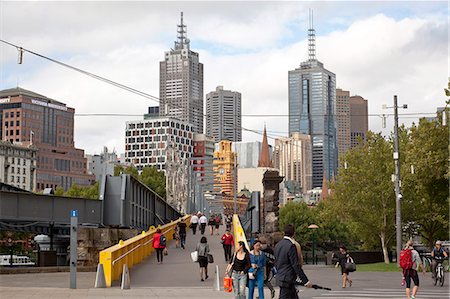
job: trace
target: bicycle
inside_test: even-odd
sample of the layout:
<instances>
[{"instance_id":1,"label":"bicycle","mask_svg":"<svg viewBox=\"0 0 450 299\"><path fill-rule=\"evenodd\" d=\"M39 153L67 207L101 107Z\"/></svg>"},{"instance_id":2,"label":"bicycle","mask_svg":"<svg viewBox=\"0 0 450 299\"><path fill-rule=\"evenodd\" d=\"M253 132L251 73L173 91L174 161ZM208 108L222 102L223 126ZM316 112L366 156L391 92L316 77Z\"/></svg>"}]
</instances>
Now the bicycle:
<instances>
[{"instance_id":1,"label":"bicycle","mask_svg":"<svg viewBox=\"0 0 450 299\"><path fill-rule=\"evenodd\" d=\"M445 277L445 273L443 265L443 258L435 258L435 259L437 263L436 270L435 269L436 273L435 272L433 283L435 286L439 284L442 287L444 284Z\"/></svg>"}]
</instances>

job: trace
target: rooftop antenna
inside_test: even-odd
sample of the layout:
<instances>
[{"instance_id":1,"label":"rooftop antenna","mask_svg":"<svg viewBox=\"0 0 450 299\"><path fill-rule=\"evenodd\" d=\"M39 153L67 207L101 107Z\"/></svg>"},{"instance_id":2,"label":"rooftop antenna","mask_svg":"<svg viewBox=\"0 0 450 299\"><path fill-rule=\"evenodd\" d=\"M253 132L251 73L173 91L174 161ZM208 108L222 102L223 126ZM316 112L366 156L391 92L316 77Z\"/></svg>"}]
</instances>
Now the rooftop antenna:
<instances>
[{"instance_id":1,"label":"rooftop antenna","mask_svg":"<svg viewBox=\"0 0 450 299\"><path fill-rule=\"evenodd\" d=\"M187 33L186 29L186 25L184 25L183 20L183 12L181 12L181 21L180 25L177 25L177 36L178 40L175 43L175 49L182 49L184 45L189 43L189 41L186 37L185 34Z\"/></svg>"},{"instance_id":2,"label":"rooftop antenna","mask_svg":"<svg viewBox=\"0 0 450 299\"><path fill-rule=\"evenodd\" d=\"M309 9L309 20L308 39L308 51L309 61L315 61L316 59L316 55L315 50L316 52L315 45L315 31L313 27L313 10L311 9Z\"/></svg>"}]
</instances>

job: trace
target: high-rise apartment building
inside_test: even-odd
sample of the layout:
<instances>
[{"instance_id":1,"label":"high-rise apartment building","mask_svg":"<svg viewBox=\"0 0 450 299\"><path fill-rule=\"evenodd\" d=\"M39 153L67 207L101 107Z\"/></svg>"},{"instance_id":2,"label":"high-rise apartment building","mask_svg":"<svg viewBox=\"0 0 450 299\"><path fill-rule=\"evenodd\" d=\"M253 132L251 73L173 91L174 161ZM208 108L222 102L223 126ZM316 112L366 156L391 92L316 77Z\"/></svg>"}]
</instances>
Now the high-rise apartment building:
<instances>
[{"instance_id":1,"label":"high-rise apartment building","mask_svg":"<svg viewBox=\"0 0 450 299\"><path fill-rule=\"evenodd\" d=\"M315 32L310 21L309 38L309 60L301 63L299 68L289 71L289 135L296 132L302 134L311 135L312 147L313 183L313 187L321 187L324 174L329 181L336 174L337 164L337 148L336 101L336 75L330 71L324 68L323 64L316 59L315 52Z\"/></svg>"},{"instance_id":2,"label":"high-rise apartment building","mask_svg":"<svg viewBox=\"0 0 450 299\"><path fill-rule=\"evenodd\" d=\"M336 114L338 138L337 137L338 147L338 158L342 157L345 152L350 149L351 145L350 136L350 123L351 119L350 110L350 103L349 99L350 97L350 92L340 89L336 89Z\"/></svg>"},{"instance_id":3,"label":"high-rise apartment building","mask_svg":"<svg viewBox=\"0 0 450 299\"><path fill-rule=\"evenodd\" d=\"M165 52L165 60L160 62L160 107L159 112L161 116L173 117L193 125L193 131L197 133L203 133L203 64L199 62L199 54L190 50L190 42L186 35L186 26L183 22L183 13L181 13L181 23L178 27L178 40L174 43L174 48L169 51Z\"/></svg>"},{"instance_id":4,"label":"high-rise apartment building","mask_svg":"<svg viewBox=\"0 0 450 299\"><path fill-rule=\"evenodd\" d=\"M274 167L280 171L280 175L284 177L285 181L296 181L304 194L306 191L312 189L312 180L311 139L310 135L306 135L298 133L293 133L291 137L283 138L277 138L275 141L275 148L273 157Z\"/></svg>"},{"instance_id":5,"label":"high-rise apartment building","mask_svg":"<svg viewBox=\"0 0 450 299\"><path fill-rule=\"evenodd\" d=\"M138 121L130 121L126 122L125 140L125 163L132 163L140 171L147 166L154 166L159 170L166 171L166 164L169 159L169 152L168 148L175 150L183 161L187 160L192 155L193 149L193 126L174 118L164 117L158 117L156 118L151 118Z\"/></svg>"},{"instance_id":6,"label":"high-rise apartment building","mask_svg":"<svg viewBox=\"0 0 450 299\"><path fill-rule=\"evenodd\" d=\"M218 142L222 140L227 140L235 142L242 141L241 114L241 93L228 90L224 90L222 86L218 86L215 91L210 92L206 96L206 135L213 137L214 141Z\"/></svg>"},{"instance_id":7,"label":"high-rise apartment building","mask_svg":"<svg viewBox=\"0 0 450 299\"><path fill-rule=\"evenodd\" d=\"M0 140L26 145L33 144L37 149L36 190L42 190L46 188L55 188L59 186L66 190L74 184L81 186L90 186L94 181L96 177L87 173L87 163L83 150L75 148L74 141L74 109L69 107L62 103L30 91L18 87L0 91Z\"/></svg>"},{"instance_id":8,"label":"high-rise apartment building","mask_svg":"<svg viewBox=\"0 0 450 299\"><path fill-rule=\"evenodd\" d=\"M355 147L359 143L360 137L363 142L366 138L368 127L368 101L360 96L352 96L349 98L350 106L350 113L351 117L350 124L351 124L350 131L350 139L351 147Z\"/></svg>"},{"instance_id":9,"label":"high-rise apartment building","mask_svg":"<svg viewBox=\"0 0 450 299\"><path fill-rule=\"evenodd\" d=\"M166 196L167 202L178 209L181 213L186 213L186 201L188 194L188 160L191 156L193 151L193 126L175 118L165 117L153 117L139 121L132 121L126 122L125 141L125 163L130 163L136 167L140 173L144 169L142 168L151 166L156 167L157 170L165 172L166 180Z\"/></svg>"}]
</instances>

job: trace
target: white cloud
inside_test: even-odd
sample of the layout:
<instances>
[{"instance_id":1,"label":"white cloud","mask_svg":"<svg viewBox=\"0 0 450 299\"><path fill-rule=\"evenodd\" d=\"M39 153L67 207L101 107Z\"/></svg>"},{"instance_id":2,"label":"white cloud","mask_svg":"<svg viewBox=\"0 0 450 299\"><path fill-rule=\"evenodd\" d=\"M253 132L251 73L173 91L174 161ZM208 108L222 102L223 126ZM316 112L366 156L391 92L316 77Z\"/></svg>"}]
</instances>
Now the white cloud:
<instances>
[{"instance_id":1,"label":"white cloud","mask_svg":"<svg viewBox=\"0 0 450 299\"><path fill-rule=\"evenodd\" d=\"M306 26L298 20L305 20L307 12L303 3L231 3L169 3L167 7L160 3L114 3L107 6L97 3L66 3L54 6L49 3L20 2L3 4L1 37L81 68L159 97L159 62L174 40L179 10L184 10L189 36L194 51L198 51L205 70L204 93L209 93L218 85L243 93L243 114L287 114L288 71L296 68L307 57ZM338 12L330 23L351 24L348 28L317 37L317 56L326 68L336 73L338 86L369 99L369 113L381 113L381 103L392 105L392 96L397 93L400 103L409 103L409 112L434 112L435 108L444 104L442 89L446 86L448 53L448 22L428 12L425 17L415 16L396 20L380 13L358 20L341 19ZM0 44L1 88L11 88L20 79L19 85L65 103L76 109L76 113L118 113L143 114L154 102L26 54L24 65L16 65L17 51ZM124 151L124 122L136 117L86 117L76 116L75 144L89 153L99 152L104 145L116 148L119 153ZM244 118L243 127L262 131L265 122L269 131L287 132L287 117ZM381 118L369 117L370 129L381 131ZM261 140L262 136L244 131L244 140ZM286 44L297 33L292 30L304 30L303 39ZM217 51L212 46L223 49L234 48L243 51ZM26 22L17 21L18 12L23 13ZM195 43L208 45L203 48L195 48ZM316 29L320 32L321 23L316 21ZM388 126L392 127L392 116L388 121ZM325 21L325 16L319 16L319 20ZM402 119L410 123L412 119Z\"/></svg>"}]
</instances>

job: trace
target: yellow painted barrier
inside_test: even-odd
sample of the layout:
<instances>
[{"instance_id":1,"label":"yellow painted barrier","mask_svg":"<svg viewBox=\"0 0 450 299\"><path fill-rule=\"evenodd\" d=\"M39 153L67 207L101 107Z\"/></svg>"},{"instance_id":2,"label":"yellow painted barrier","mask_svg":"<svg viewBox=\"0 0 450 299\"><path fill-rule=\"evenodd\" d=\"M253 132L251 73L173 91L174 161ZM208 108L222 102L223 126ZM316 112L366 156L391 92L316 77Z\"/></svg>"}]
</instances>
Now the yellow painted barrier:
<instances>
[{"instance_id":1,"label":"yellow painted barrier","mask_svg":"<svg viewBox=\"0 0 450 299\"><path fill-rule=\"evenodd\" d=\"M124 241L120 240L119 243L111 247L102 250L99 255L99 263L103 265L104 272L105 276L106 286L110 287L113 281L119 279L122 273L124 264L126 264L130 270L135 265L142 261L154 251L153 244L153 236L156 232L157 227L151 226L147 232L144 231L140 234L134 237ZM185 222L189 228L190 218L190 214L174 221L159 227L165 235L167 242L173 239L173 234L175 226L181 221Z\"/></svg>"},{"instance_id":2,"label":"yellow painted barrier","mask_svg":"<svg viewBox=\"0 0 450 299\"><path fill-rule=\"evenodd\" d=\"M248 250L250 251L250 248L247 241L244 230L240 222L239 218L237 214L234 214L233 217L233 233L235 245L235 247L236 249L239 241L243 241L244 242L247 249Z\"/></svg>"}]
</instances>

